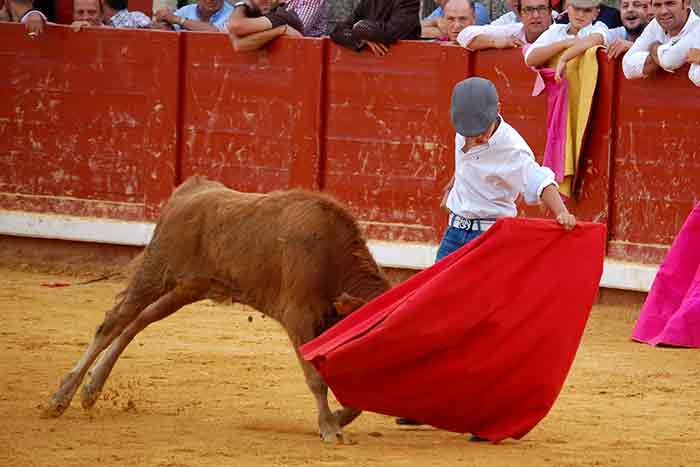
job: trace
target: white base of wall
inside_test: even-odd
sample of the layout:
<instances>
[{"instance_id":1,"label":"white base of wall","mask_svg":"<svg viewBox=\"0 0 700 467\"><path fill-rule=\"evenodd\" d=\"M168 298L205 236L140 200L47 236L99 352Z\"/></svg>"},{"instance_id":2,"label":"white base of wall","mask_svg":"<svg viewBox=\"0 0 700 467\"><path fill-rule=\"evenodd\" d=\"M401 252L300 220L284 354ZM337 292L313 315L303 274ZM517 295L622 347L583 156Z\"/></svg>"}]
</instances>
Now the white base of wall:
<instances>
[{"instance_id":1,"label":"white base of wall","mask_svg":"<svg viewBox=\"0 0 700 467\"><path fill-rule=\"evenodd\" d=\"M0 234L28 237L56 239L136 246L144 246L150 241L155 224L146 222L132 222L103 219L9 211L0 211ZM437 245L418 243L375 241L370 240L368 245L377 262L384 267L421 270L432 265L437 251ZM601 287L648 292L658 270L657 266L606 259L604 265L604 271L601 280Z\"/></svg>"}]
</instances>

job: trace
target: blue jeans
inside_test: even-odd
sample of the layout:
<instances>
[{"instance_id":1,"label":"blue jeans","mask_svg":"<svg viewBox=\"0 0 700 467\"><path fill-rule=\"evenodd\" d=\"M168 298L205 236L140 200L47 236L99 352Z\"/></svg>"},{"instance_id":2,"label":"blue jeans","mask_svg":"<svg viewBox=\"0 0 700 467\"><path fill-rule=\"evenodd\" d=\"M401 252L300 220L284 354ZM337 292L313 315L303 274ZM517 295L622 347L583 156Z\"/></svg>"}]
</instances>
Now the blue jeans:
<instances>
[{"instance_id":1,"label":"blue jeans","mask_svg":"<svg viewBox=\"0 0 700 467\"><path fill-rule=\"evenodd\" d=\"M472 230L458 229L450 226L445 233L437 252L436 257L436 262L442 259L460 248L476 238L484 232L477 230Z\"/></svg>"}]
</instances>

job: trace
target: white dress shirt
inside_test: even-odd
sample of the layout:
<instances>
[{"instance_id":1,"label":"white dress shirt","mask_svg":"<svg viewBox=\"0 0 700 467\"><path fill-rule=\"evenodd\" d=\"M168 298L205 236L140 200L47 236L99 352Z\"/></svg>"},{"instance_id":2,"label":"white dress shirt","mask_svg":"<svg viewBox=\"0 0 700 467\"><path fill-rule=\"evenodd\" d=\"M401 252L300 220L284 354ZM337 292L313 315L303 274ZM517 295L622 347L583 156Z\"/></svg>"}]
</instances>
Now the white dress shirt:
<instances>
[{"instance_id":1,"label":"white dress shirt","mask_svg":"<svg viewBox=\"0 0 700 467\"><path fill-rule=\"evenodd\" d=\"M454 184L447 198L447 207L454 213L468 219L494 219L517 216L517 210L515 201L521 193L528 204L535 204L539 202L543 190L550 184L557 186L552 170L541 166L536 162L532 151L520 134L501 118L500 124L486 144L471 148L466 153L462 151L465 141L464 136L455 134L455 175Z\"/></svg>"},{"instance_id":2,"label":"white dress shirt","mask_svg":"<svg viewBox=\"0 0 700 467\"><path fill-rule=\"evenodd\" d=\"M513 10L502 15L490 23L492 25L499 26L516 23L522 23L521 19ZM558 13L554 10L552 10L551 14L553 21L558 17Z\"/></svg>"},{"instance_id":3,"label":"white dress shirt","mask_svg":"<svg viewBox=\"0 0 700 467\"><path fill-rule=\"evenodd\" d=\"M614 42L619 39L622 40L630 40L626 29L623 25L618 27L609 29L608 32L608 44L612 44Z\"/></svg>"},{"instance_id":4,"label":"white dress shirt","mask_svg":"<svg viewBox=\"0 0 700 467\"><path fill-rule=\"evenodd\" d=\"M606 25L599 20L577 31L579 32L575 35L569 33L570 23L564 24L553 24L530 46L525 54L525 60L527 61L529 54L535 49L568 39L574 38L583 39L593 34L600 34L603 39L603 45L608 45L608 29Z\"/></svg>"},{"instance_id":5,"label":"white dress shirt","mask_svg":"<svg viewBox=\"0 0 700 467\"><path fill-rule=\"evenodd\" d=\"M468 48L472 41L479 35L487 35L493 37L502 37L504 38L514 36L527 44L527 41L523 25L522 23L510 23L512 24L497 25L469 26L463 29L459 34L456 41L463 47Z\"/></svg>"},{"instance_id":6,"label":"white dress shirt","mask_svg":"<svg viewBox=\"0 0 700 467\"><path fill-rule=\"evenodd\" d=\"M670 60L669 57L676 60L680 59L681 61L679 66L683 65L686 61L688 53L691 48L695 48L700 49L700 22L696 21L696 25L678 41L674 48L673 53L665 53L666 64ZM695 85L700 87L700 65L696 64L691 64L688 76ZM658 50L661 51L661 45Z\"/></svg>"},{"instance_id":7,"label":"white dress shirt","mask_svg":"<svg viewBox=\"0 0 700 467\"><path fill-rule=\"evenodd\" d=\"M657 50L660 66L667 71L672 71L682 66L685 62L688 51L688 41L682 43L681 39L691 34L700 24L700 19L694 12L690 11L688 19L682 30L677 36L671 37L661 28L656 19L652 20L646 27L639 38L635 41L633 45L623 57L623 71L627 79L646 77L643 73L644 65L649 55L651 45L656 42L662 43Z\"/></svg>"}]
</instances>

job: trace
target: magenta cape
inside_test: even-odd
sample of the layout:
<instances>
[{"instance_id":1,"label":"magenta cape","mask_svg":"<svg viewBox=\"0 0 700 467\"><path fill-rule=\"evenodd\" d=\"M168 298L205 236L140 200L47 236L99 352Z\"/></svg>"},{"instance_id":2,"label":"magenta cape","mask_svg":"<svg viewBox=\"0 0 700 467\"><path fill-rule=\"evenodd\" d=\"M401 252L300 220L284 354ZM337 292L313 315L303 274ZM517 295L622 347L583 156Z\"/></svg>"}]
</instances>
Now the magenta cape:
<instances>
[{"instance_id":1,"label":"magenta cape","mask_svg":"<svg viewBox=\"0 0 700 467\"><path fill-rule=\"evenodd\" d=\"M700 203L691 212L661 265L632 334L632 339L653 345L662 344L685 347L700 347Z\"/></svg>"},{"instance_id":2,"label":"magenta cape","mask_svg":"<svg viewBox=\"0 0 700 467\"><path fill-rule=\"evenodd\" d=\"M597 291L602 272L606 231L602 224L581 223L568 233L553 221L513 218L501 219L484 234L451 255L367 304L300 349L303 357L313 363L343 405L389 415L409 417L446 430L475 434L496 442L508 437L520 438L530 431L549 411L561 389L574 357Z\"/></svg>"}]
</instances>

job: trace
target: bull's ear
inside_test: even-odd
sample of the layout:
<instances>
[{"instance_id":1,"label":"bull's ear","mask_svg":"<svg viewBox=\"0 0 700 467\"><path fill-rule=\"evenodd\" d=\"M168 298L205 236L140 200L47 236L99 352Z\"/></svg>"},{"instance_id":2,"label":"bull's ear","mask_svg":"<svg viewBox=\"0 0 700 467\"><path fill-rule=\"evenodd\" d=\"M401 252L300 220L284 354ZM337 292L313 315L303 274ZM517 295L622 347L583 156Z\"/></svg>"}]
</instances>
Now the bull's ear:
<instances>
[{"instance_id":1,"label":"bull's ear","mask_svg":"<svg viewBox=\"0 0 700 467\"><path fill-rule=\"evenodd\" d=\"M337 312L340 316L344 316L348 315L365 304L365 300L357 297L352 296L345 292L334 300L334 306Z\"/></svg>"}]
</instances>

